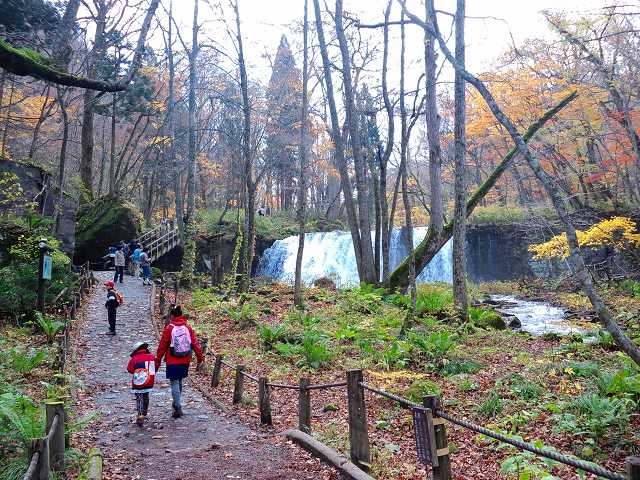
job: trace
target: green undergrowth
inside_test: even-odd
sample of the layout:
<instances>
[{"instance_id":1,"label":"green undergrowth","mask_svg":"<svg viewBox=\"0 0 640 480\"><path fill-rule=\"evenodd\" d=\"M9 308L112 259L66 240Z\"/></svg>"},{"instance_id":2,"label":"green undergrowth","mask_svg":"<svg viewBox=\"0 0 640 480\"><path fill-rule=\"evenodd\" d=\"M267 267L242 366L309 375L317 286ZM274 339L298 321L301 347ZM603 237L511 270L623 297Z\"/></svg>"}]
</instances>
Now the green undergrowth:
<instances>
[{"instance_id":1,"label":"green undergrowth","mask_svg":"<svg viewBox=\"0 0 640 480\"><path fill-rule=\"evenodd\" d=\"M572 445L571 454L600 464L612 458L622 459L639 440L640 371L604 336L588 343L579 336L541 338L495 326L496 311L472 306L468 324L455 319L450 285L443 284L419 285L415 312L407 295L391 294L369 285L342 290L315 288L306 291L307 311L293 310L291 288L280 284L261 285L241 298L226 298L209 288L193 291L193 305L196 325L201 334L213 338L218 350L236 363L244 363L250 371L266 375L273 381L296 383L300 377L311 377L316 383L344 378L346 369L363 368L368 382L419 403L425 395L440 395L446 409L506 434L542 442L546 445ZM368 406L369 423L376 446L373 469L382 478L397 478L417 467L396 451L412 428L405 411L391 405ZM480 438L483 448L500 451L502 478L519 478L513 472L526 472L532 480L556 473L559 467ZM344 437L335 434L346 407L336 402L324 421L314 423L314 433L344 452ZM475 297L482 291L474 287L472 291Z\"/></svg>"}]
</instances>

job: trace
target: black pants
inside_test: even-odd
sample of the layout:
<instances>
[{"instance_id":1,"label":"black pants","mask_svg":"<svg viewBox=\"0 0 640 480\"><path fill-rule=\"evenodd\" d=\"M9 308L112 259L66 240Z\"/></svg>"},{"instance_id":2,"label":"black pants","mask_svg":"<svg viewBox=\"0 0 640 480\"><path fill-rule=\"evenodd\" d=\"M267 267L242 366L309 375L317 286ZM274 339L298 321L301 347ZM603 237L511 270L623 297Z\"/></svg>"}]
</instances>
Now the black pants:
<instances>
[{"instance_id":1,"label":"black pants","mask_svg":"<svg viewBox=\"0 0 640 480\"><path fill-rule=\"evenodd\" d=\"M135 393L137 410L138 415L142 415L146 416L148 411L149 401L149 393L148 392L144 393Z\"/></svg>"},{"instance_id":2,"label":"black pants","mask_svg":"<svg viewBox=\"0 0 640 480\"><path fill-rule=\"evenodd\" d=\"M114 308L110 309L108 309L108 315L109 329L111 332L115 332L116 326L116 314L117 310Z\"/></svg>"},{"instance_id":3,"label":"black pants","mask_svg":"<svg viewBox=\"0 0 640 480\"><path fill-rule=\"evenodd\" d=\"M124 267L122 266L115 266L115 272L114 279L114 283L118 282L118 276L120 279L120 283L123 283Z\"/></svg>"}]
</instances>

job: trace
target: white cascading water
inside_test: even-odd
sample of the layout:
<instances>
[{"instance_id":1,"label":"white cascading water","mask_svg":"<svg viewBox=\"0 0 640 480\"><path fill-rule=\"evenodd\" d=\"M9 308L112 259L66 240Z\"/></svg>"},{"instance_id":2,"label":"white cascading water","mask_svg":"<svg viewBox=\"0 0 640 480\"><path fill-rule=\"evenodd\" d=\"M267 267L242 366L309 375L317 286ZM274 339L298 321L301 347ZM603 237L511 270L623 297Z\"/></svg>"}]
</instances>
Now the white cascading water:
<instances>
[{"instance_id":1,"label":"white cascading water","mask_svg":"<svg viewBox=\"0 0 640 480\"><path fill-rule=\"evenodd\" d=\"M306 233L302 269L302 279L305 284L310 285L315 280L322 277L330 277L339 288L358 285L358 276L353 246L350 233L342 231ZM294 280L295 266L298 244L298 236L292 236L277 241L265 251L259 261L256 275L270 277L280 282L292 284ZM451 241L448 241L417 278L420 283L438 281L452 282L452 262ZM401 229L394 229L391 236L390 255L391 268L395 268L407 254L403 232ZM415 227L414 232L414 247L426 236L427 227Z\"/></svg>"}]
</instances>

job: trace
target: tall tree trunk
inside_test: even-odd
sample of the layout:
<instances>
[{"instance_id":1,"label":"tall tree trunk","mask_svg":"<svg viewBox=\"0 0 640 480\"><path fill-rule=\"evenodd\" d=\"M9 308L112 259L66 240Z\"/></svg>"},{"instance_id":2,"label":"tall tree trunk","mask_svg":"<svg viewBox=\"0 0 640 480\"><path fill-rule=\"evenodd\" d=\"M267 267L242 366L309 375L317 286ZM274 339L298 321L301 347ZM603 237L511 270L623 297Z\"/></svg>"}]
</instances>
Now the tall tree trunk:
<instances>
[{"instance_id":1,"label":"tall tree trunk","mask_svg":"<svg viewBox=\"0 0 640 480\"><path fill-rule=\"evenodd\" d=\"M111 121L111 129L110 152L109 175L109 195L112 196L116 193L115 178L115 171L116 157L115 153L116 141L116 121L117 99L117 93L114 93L113 96L112 106Z\"/></svg>"},{"instance_id":2,"label":"tall tree trunk","mask_svg":"<svg viewBox=\"0 0 640 480\"><path fill-rule=\"evenodd\" d=\"M59 156L58 175L58 199L56 211L56 232L61 233L62 225L62 214L64 210L64 192L65 180L66 158L69 133L69 120L65 102L65 93L62 87L58 86L57 89L57 101L59 105L62 119L62 137Z\"/></svg>"},{"instance_id":3,"label":"tall tree trunk","mask_svg":"<svg viewBox=\"0 0 640 480\"><path fill-rule=\"evenodd\" d=\"M297 255L296 260L294 290L294 302L296 306L303 307L302 290L302 263L305 239L305 198L306 194L305 179L305 174L307 151L307 142L308 90L308 0L304 0L303 46L302 101L301 127L300 136L300 158L298 188L297 203L297 212L299 227L299 238Z\"/></svg>"},{"instance_id":4,"label":"tall tree trunk","mask_svg":"<svg viewBox=\"0 0 640 480\"><path fill-rule=\"evenodd\" d=\"M83 96L83 111L81 137L80 177L85 190L85 196L84 200L91 200L93 197L93 165L94 143L94 111L95 93L91 90L85 89ZM105 41L106 19L108 7L104 1L100 1L97 13L95 38L93 47L87 61L87 78L94 78L96 74L98 61L104 54Z\"/></svg>"},{"instance_id":5,"label":"tall tree trunk","mask_svg":"<svg viewBox=\"0 0 640 480\"><path fill-rule=\"evenodd\" d=\"M429 147L429 169L431 204L430 221L429 226L438 235L442 232L444 219L443 196L442 189L441 168L442 164L440 138L440 118L437 105L436 64L435 43L433 38L425 32L425 62L426 84L426 122ZM427 22L429 22L430 15L434 8L434 0L426 0L425 5Z\"/></svg>"},{"instance_id":6,"label":"tall tree trunk","mask_svg":"<svg viewBox=\"0 0 640 480\"><path fill-rule=\"evenodd\" d=\"M355 206L353 193L344 152L344 144L335 100L333 83L331 75L331 62L328 55L327 45L325 40L319 0L314 0L314 7L316 28L323 64L324 81L326 85L326 94L330 112L331 122L331 136L334 146L335 161L340 174L340 181L344 198L348 221L354 249L357 267L360 279L365 278L362 253L361 233L359 229L358 217Z\"/></svg>"},{"instance_id":7,"label":"tall tree trunk","mask_svg":"<svg viewBox=\"0 0 640 480\"><path fill-rule=\"evenodd\" d=\"M491 94L482 81L465 70L456 60L449 50L438 28L435 12L433 12L431 25L421 22L419 18L409 14L410 18L415 21L438 40L440 47L447 59L468 83L472 84L483 98L497 120L508 132L516 146L518 153L523 156L549 196L560 219L565 231L570 252L569 263L574 274L581 284L584 292L592 304L604 329L610 333L617 344L636 364L640 365L640 348L630 339L626 335L616 322L595 288L580 251L575 227L566 207L566 200L563 196L561 188L557 185L556 180L543 169L537 157L532 154L524 139L518 132L512 121L504 114Z\"/></svg>"},{"instance_id":8,"label":"tall tree trunk","mask_svg":"<svg viewBox=\"0 0 640 480\"><path fill-rule=\"evenodd\" d=\"M188 164L187 187L187 221L185 227L185 248L182 273L182 279L184 283L190 284L192 280L195 264L196 249L195 245L196 227L196 211L195 207L197 154L196 147L196 95L197 73L197 56L199 51L198 38L198 6L199 0L194 0L192 35L192 44L189 59L189 81L188 104Z\"/></svg>"},{"instance_id":9,"label":"tall tree trunk","mask_svg":"<svg viewBox=\"0 0 640 480\"><path fill-rule=\"evenodd\" d=\"M454 84L454 145L455 173L454 188L455 192L453 230L453 284L454 302L459 318L464 321L468 321L468 308L469 304L466 280L467 273L466 262L466 200L467 196L466 179L466 137L465 126L466 122L465 115L465 82L460 73L456 70ZM463 67L465 63L465 37L464 33L465 13L465 0L457 0L457 6L455 20L455 51L456 59Z\"/></svg>"},{"instance_id":10,"label":"tall tree trunk","mask_svg":"<svg viewBox=\"0 0 640 480\"><path fill-rule=\"evenodd\" d=\"M351 59L342 21L343 12L342 0L336 0L335 15L336 34L339 42L342 60L343 87L345 107L345 120L349 130L357 187L358 217L359 223L362 261L362 272L360 276L360 282L375 284L379 280L376 276L373 250L371 238L370 205L368 191L366 183L361 137L361 133L358 127L358 116L355 106L355 98L351 73Z\"/></svg>"},{"instance_id":11,"label":"tall tree trunk","mask_svg":"<svg viewBox=\"0 0 640 480\"><path fill-rule=\"evenodd\" d=\"M251 107L249 99L249 91L244 54L238 0L235 0L234 7L236 19L236 28L238 51L238 58L240 74L240 83L242 100L243 120L242 152L243 158L245 189L245 230L243 238L242 264L243 270L240 278L239 291L246 293L249 289L255 239L255 195L257 186L253 179L251 144Z\"/></svg>"},{"instance_id":12,"label":"tall tree trunk","mask_svg":"<svg viewBox=\"0 0 640 480\"><path fill-rule=\"evenodd\" d=\"M379 156L380 180L381 237L382 261L382 273L383 281L386 285L390 271L390 239L391 233L387 192L387 165L393 150L394 138L394 116L393 107L389 98L387 82L388 59L389 43L389 31L388 24L393 0L389 0L385 12L382 76L382 92L385 109L388 121L387 126L387 140L384 152Z\"/></svg>"},{"instance_id":13,"label":"tall tree trunk","mask_svg":"<svg viewBox=\"0 0 640 480\"><path fill-rule=\"evenodd\" d=\"M401 44L400 67L400 104L401 126L401 148L400 171L402 187L402 194L405 212L406 246L409 256L409 279L411 290L411 297L413 308L415 308L417 298L416 279L415 256L413 241L413 228L411 212L411 205L408 192L408 141L407 114L405 104L405 34L404 13L401 16ZM409 326L412 315L408 315L403 325L403 333Z\"/></svg>"},{"instance_id":14,"label":"tall tree trunk","mask_svg":"<svg viewBox=\"0 0 640 480\"><path fill-rule=\"evenodd\" d=\"M6 156L6 145L8 137L8 133L10 120L10 115L13 101L13 97L15 88L15 78L11 76L10 91L9 96L8 103L6 107L6 112L4 126L3 134L1 144L0 157L5 158Z\"/></svg>"}]
</instances>

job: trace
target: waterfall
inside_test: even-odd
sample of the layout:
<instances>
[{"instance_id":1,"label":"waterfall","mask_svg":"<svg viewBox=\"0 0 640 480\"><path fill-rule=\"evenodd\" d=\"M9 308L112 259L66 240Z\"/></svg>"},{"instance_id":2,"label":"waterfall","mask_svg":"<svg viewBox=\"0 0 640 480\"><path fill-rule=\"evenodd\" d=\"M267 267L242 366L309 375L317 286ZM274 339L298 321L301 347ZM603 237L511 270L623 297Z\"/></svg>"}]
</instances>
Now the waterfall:
<instances>
[{"instance_id":1,"label":"waterfall","mask_svg":"<svg viewBox=\"0 0 640 480\"><path fill-rule=\"evenodd\" d=\"M358 276L351 234L343 231L309 233L306 234L302 268L302 279L305 284L310 285L315 280L322 277L330 277L339 288L358 285ZM292 236L277 241L265 251L259 261L256 274L260 276L268 276L280 282L292 284L294 280L298 240L298 236ZM442 281L452 283L452 242L448 241L417 278L418 282ZM393 229L390 241L390 260L391 268L395 268L407 255L403 229ZM416 227L414 231L414 247L426 236L427 227Z\"/></svg>"}]
</instances>

